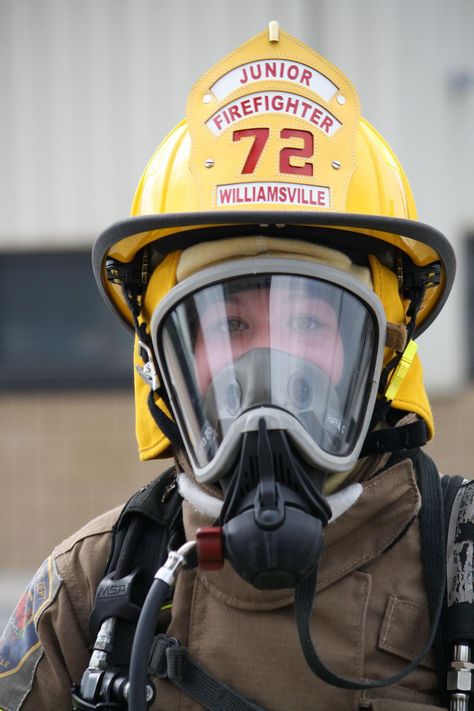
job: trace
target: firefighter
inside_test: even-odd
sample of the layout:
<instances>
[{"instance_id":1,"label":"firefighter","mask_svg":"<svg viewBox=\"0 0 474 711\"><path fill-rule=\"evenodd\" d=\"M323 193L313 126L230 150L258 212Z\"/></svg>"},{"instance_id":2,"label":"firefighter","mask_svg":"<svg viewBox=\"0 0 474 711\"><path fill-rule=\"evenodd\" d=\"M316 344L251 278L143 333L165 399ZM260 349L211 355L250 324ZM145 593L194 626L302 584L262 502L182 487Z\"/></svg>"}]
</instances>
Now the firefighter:
<instances>
[{"instance_id":1,"label":"firefighter","mask_svg":"<svg viewBox=\"0 0 474 711\"><path fill-rule=\"evenodd\" d=\"M435 434L415 339L433 322L450 292L455 268L453 250L441 233L419 221L406 175L388 144L360 114L358 95L349 80L325 58L272 24L210 69L191 89L185 119L164 139L145 169L134 198L130 217L101 234L93 249L94 270L102 294L134 336L136 431L141 460L174 457L175 467L132 499L133 505L108 512L59 545L38 572L7 626L1 645L0 705L7 710L71 709L71 686L76 709L125 708L132 692L147 698L152 709L271 709L275 711L330 709L416 710L445 708L439 638L445 579L440 480L434 465L419 449ZM160 600L155 617L141 624L154 640L151 649L142 644L136 623L152 580L139 569L160 567L170 549L182 544L191 555L184 557L172 599ZM130 682L130 656L150 674L141 692Z\"/></svg>"}]
</instances>

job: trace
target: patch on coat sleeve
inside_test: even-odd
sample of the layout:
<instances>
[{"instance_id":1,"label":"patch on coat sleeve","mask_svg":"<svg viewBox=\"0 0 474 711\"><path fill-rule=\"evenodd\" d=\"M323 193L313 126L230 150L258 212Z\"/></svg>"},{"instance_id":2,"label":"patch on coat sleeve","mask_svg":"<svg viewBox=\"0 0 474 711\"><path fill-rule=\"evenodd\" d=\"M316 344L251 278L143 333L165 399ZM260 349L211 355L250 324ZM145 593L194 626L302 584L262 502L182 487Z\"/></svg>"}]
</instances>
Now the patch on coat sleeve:
<instances>
[{"instance_id":1,"label":"patch on coat sleeve","mask_svg":"<svg viewBox=\"0 0 474 711\"><path fill-rule=\"evenodd\" d=\"M62 581L51 556L41 566L20 599L7 624L0 639L0 708L4 705L9 709L16 711L32 687L35 670L43 651L37 632L38 622L41 615L55 597Z\"/></svg>"}]
</instances>

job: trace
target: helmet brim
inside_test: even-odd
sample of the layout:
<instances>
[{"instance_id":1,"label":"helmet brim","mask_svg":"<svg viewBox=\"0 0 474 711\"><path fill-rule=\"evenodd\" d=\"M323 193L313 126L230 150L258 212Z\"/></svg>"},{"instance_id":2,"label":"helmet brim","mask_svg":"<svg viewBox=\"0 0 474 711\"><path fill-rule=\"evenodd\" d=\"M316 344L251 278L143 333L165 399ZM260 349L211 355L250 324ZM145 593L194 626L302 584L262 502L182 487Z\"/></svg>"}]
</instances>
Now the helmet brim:
<instances>
[{"instance_id":1,"label":"helmet brim","mask_svg":"<svg viewBox=\"0 0 474 711\"><path fill-rule=\"evenodd\" d=\"M451 244L441 232L422 222L401 218L351 213L311 213L300 211L288 212L266 211L222 211L143 215L130 218L114 223L97 238L92 250L92 261L95 278L105 300L124 323L130 328L131 322L127 316L127 307L121 303L120 290L114 290L107 278L105 266L108 257L129 263L142 248L153 243L162 255L213 239L218 239L231 232L233 236L250 233L286 237L291 227L298 227L298 237L351 252L358 251L367 254L377 254L394 248L406 254L414 265L423 267L438 261L441 267L440 282L429 290L430 294L418 315L415 336L419 335L436 319L452 288L456 269L455 255Z\"/></svg>"}]
</instances>

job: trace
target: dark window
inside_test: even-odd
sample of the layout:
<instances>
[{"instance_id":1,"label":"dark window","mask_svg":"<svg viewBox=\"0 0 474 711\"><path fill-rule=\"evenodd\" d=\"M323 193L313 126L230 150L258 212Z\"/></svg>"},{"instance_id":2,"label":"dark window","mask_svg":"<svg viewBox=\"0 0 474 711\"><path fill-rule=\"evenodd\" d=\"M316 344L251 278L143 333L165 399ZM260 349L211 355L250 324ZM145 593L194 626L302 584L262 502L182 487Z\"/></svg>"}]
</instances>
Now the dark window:
<instances>
[{"instance_id":1,"label":"dark window","mask_svg":"<svg viewBox=\"0 0 474 711\"><path fill-rule=\"evenodd\" d=\"M130 387L132 380L132 336L102 300L93 277L89 252L25 253L0 255L0 389L22 389Z\"/></svg>"}]
</instances>

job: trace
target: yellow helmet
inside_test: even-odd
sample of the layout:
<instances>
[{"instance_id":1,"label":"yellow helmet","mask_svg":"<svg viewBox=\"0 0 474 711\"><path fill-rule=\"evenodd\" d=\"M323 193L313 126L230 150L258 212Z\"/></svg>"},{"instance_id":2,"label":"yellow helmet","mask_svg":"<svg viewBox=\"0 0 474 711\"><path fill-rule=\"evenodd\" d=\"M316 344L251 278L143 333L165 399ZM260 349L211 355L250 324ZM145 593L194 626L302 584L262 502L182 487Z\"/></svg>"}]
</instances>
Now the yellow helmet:
<instances>
[{"instance_id":1,"label":"yellow helmet","mask_svg":"<svg viewBox=\"0 0 474 711\"><path fill-rule=\"evenodd\" d=\"M197 243L232 236L259 234L312 241L351 253L370 255L375 292L380 296L390 321L412 322L411 336L418 335L433 321L447 298L455 273L454 253L447 239L435 229L416 220L416 209L408 180L393 151L373 127L360 116L358 96L349 80L331 63L278 27L278 23L270 23L269 30L257 35L212 67L194 86L188 99L186 116L161 143L146 167L134 197L130 218L112 225L96 241L93 252L94 270L101 292L124 322L145 332L148 318L147 289L152 274L158 270L160 278L153 277L153 304L175 285L178 252ZM137 428L143 460L161 455L168 445L147 412L139 412L147 387L137 382ZM424 389L414 409L407 404L412 398L394 399L394 406L422 414L432 432L431 415ZM414 289L419 295L417 306L410 314L408 310ZM135 358L140 361L138 346Z\"/></svg>"}]
</instances>

